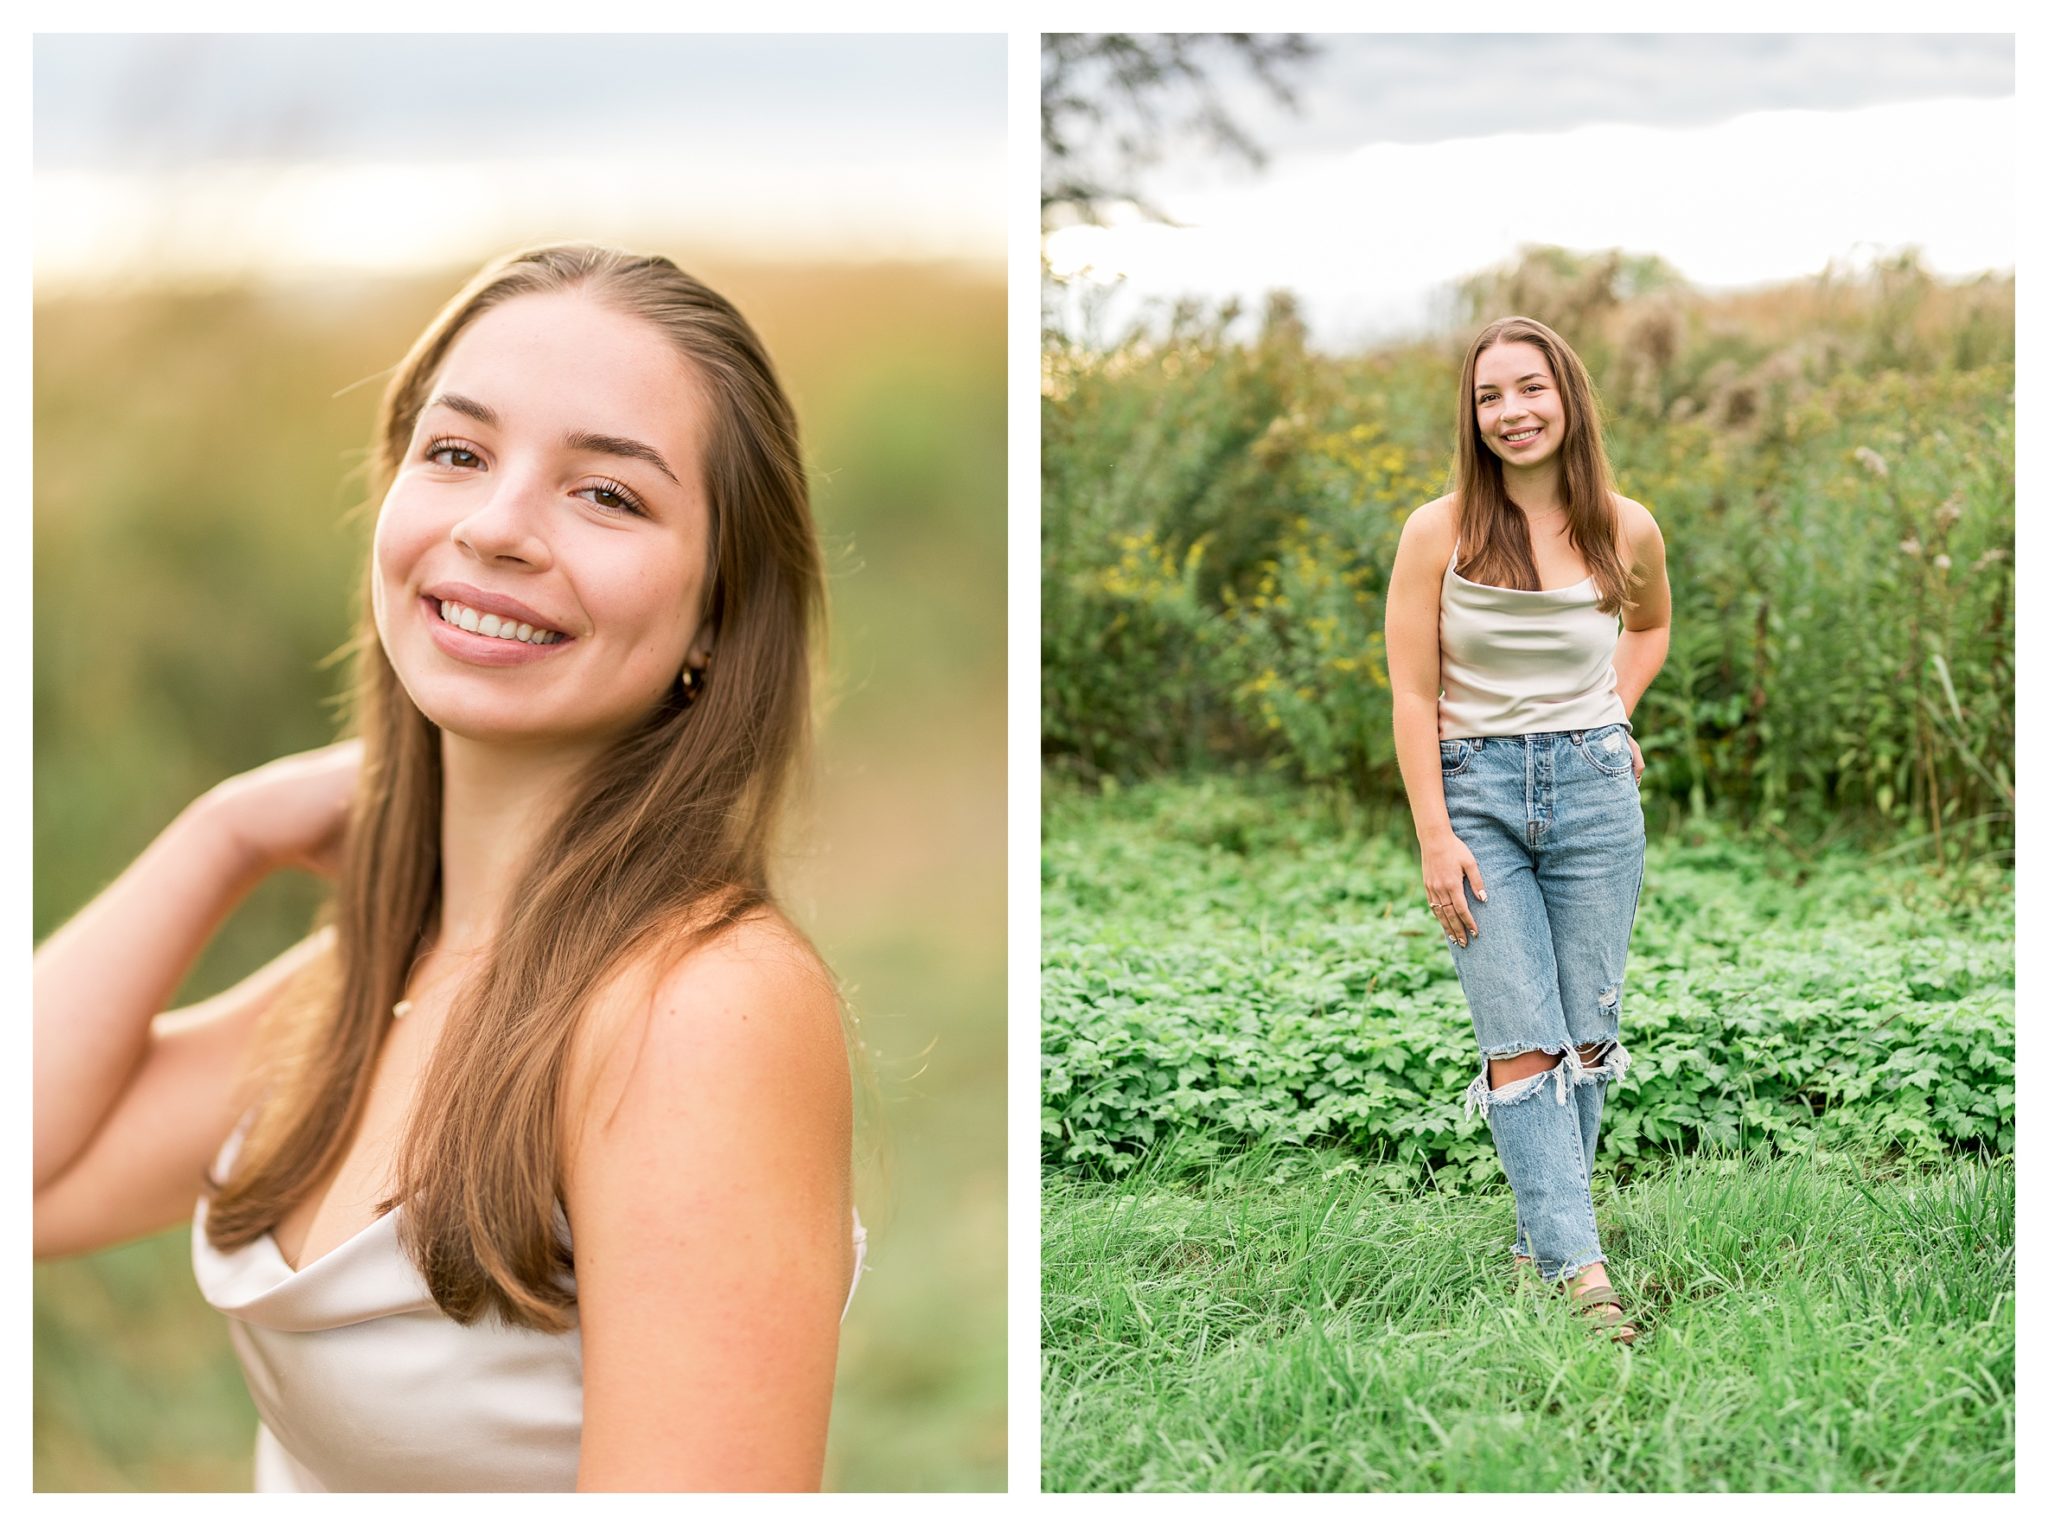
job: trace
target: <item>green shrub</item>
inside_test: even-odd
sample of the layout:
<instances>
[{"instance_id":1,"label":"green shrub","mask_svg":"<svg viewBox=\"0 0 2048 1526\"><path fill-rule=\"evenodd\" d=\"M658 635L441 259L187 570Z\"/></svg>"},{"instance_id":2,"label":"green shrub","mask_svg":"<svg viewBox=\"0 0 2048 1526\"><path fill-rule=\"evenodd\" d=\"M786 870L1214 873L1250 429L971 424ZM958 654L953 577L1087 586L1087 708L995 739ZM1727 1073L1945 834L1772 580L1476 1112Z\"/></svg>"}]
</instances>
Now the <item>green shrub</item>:
<instances>
[{"instance_id":1,"label":"green shrub","mask_svg":"<svg viewBox=\"0 0 2048 1526\"><path fill-rule=\"evenodd\" d=\"M1832 277L1762 295L1693 299L1655 266L1551 253L1467 293L1476 311L1510 301L1555 317L1581 347L1610 406L1608 440L1622 491L1650 507L1666 539L1674 609L1669 659L1633 717L1654 770L1643 783L1653 823L1724 809L1744 823L1819 838L1846 812L1932 837L1938 863L2012 844L2014 787L2013 563L2015 500L2010 282L1945 286L1896 261L1859 283ZM1413 344L1346 358L1309 351L1291 307L1277 301L1255 326L1234 309L1178 309L1163 331L1137 330L1094 350L1049 334L1043 410L1043 748L1051 768L1096 780L1255 762L1305 782L1341 784L1362 800L1400 802L1381 640L1385 584L1404 517L1447 487L1459 342Z\"/></svg>"}]
</instances>

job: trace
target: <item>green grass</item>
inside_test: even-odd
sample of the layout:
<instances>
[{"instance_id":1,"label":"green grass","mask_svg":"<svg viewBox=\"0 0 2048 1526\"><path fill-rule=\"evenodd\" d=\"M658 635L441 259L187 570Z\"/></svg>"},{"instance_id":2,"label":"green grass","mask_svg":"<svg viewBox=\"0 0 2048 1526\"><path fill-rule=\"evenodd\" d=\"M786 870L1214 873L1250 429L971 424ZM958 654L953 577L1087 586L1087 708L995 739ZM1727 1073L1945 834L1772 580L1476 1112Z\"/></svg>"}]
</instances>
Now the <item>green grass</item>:
<instances>
[{"instance_id":1,"label":"green grass","mask_svg":"<svg viewBox=\"0 0 2048 1526\"><path fill-rule=\"evenodd\" d=\"M1933 873L1914 842L1885 846L1848 831L1828 850L1746 839L1709 820L1652 841L1624 996L1623 1033L1637 1063L1610 1094L1594 1196L1612 1275L1639 1311L1644 1337L1631 1351L1592 1339L1561 1299L1511 1285L1512 1205L1484 1126L1458 1105L1477 1058L1452 963L1427 919L1406 824L1332 796L1213 777L1114 790L1048 789L1043 850L1043 1485L1050 1490L1704 1491L2005 1490L2014 1486L2014 939L2010 871L1993 859Z\"/></svg>"},{"instance_id":2,"label":"green grass","mask_svg":"<svg viewBox=\"0 0 2048 1526\"><path fill-rule=\"evenodd\" d=\"M1957 1161L1906 1171L1815 1159L1678 1158L1619 1187L1602 1178L1595 1199L1615 1280L1639 1311L1644 1334L1632 1350L1593 1338L1557 1296L1516 1284L1508 1273L1513 1204L1505 1192L1394 1194L1361 1182L1342 1153L1265 1147L1214 1167L1192 1167L1170 1146L1133 1178L1111 1185L1051 1172L1043 1185L1043 1484L1048 1491L1983 1491L2014 1487L2014 1176L2010 1165Z\"/></svg>"}]
</instances>

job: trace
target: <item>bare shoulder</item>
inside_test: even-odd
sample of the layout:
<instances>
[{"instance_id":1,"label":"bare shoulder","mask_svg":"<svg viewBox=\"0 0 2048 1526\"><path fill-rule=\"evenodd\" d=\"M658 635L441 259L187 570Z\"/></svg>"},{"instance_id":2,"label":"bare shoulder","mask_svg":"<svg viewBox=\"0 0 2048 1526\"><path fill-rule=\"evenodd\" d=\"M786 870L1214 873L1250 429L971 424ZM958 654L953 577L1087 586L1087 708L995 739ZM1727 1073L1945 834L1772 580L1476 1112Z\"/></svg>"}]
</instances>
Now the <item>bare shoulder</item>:
<instances>
[{"instance_id":1,"label":"bare shoulder","mask_svg":"<svg viewBox=\"0 0 2048 1526\"><path fill-rule=\"evenodd\" d=\"M1651 512L1639 502L1618 493L1615 496L1622 551L1640 567L1651 557L1661 559L1662 539L1661 532Z\"/></svg>"},{"instance_id":2,"label":"bare shoulder","mask_svg":"<svg viewBox=\"0 0 2048 1526\"><path fill-rule=\"evenodd\" d=\"M829 970L806 938L778 912L763 908L676 953L665 947L627 962L592 1000L573 1047L568 1078L572 1134L602 1125L636 1091L657 1085L679 1103L693 1099L719 1109L747 1100L776 1110L835 1107L850 1086L839 994Z\"/></svg>"},{"instance_id":3,"label":"bare shoulder","mask_svg":"<svg viewBox=\"0 0 2048 1526\"><path fill-rule=\"evenodd\" d=\"M1444 494L1420 506L1410 513L1403 527L1404 537L1411 534L1424 538L1442 536L1448 549L1449 537L1454 537L1457 531L1457 494Z\"/></svg>"},{"instance_id":4,"label":"bare shoulder","mask_svg":"<svg viewBox=\"0 0 2048 1526\"><path fill-rule=\"evenodd\" d=\"M1458 534L1457 499L1456 494L1446 494L1413 510L1404 522L1400 539L1400 551L1430 566L1439 574L1448 563Z\"/></svg>"},{"instance_id":5,"label":"bare shoulder","mask_svg":"<svg viewBox=\"0 0 2048 1526\"><path fill-rule=\"evenodd\" d=\"M648 1022L673 1029L694 1045L739 1040L776 1046L813 1044L823 1035L840 1045L839 996L830 972L807 939L778 912L763 908L726 928L662 969L647 1014Z\"/></svg>"}]
</instances>

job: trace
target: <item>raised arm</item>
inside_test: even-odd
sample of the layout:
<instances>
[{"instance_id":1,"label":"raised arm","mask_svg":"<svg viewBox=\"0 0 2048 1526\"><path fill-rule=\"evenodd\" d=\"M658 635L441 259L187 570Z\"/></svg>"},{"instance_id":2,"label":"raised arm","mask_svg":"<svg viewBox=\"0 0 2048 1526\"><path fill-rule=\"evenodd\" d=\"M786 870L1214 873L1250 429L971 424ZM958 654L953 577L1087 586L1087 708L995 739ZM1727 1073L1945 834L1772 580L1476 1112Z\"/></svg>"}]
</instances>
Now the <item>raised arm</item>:
<instances>
[{"instance_id":1,"label":"raised arm","mask_svg":"<svg viewBox=\"0 0 2048 1526\"><path fill-rule=\"evenodd\" d=\"M267 873L290 862L319 868L334 848L353 788L358 748L349 744L273 764L218 787L187 808L116 881L41 947L35 956L33 1033L35 1245L38 1256L91 1250L172 1222L191 1208L208 1157L232 1126L242 1051L258 1014L317 948L311 939L221 996L175 1013L162 1010L222 921Z\"/></svg>"},{"instance_id":2,"label":"raised arm","mask_svg":"<svg viewBox=\"0 0 2048 1526\"><path fill-rule=\"evenodd\" d=\"M567 1195L574 1244L584 1368L584 1418L579 1490L816 1490L821 1482L841 1316L853 1267L850 1185L851 1089L835 991L803 941L764 915L721 936L661 977L650 999L620 1002L595 1025L594 1060L571 1069Z\"/></svg>"}]
</instances>

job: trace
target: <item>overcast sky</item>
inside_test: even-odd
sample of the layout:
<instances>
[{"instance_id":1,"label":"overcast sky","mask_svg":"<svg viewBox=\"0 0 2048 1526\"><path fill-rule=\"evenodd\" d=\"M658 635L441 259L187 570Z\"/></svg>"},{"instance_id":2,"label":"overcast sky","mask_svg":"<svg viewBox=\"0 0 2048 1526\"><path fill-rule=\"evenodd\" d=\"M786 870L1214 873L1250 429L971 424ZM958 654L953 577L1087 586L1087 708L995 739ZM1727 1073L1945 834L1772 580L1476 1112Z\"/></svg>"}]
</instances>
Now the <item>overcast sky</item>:
<instances>
[{"instance_id":1,"label":"overcast sky","mask_svg":"<svg viewBox=\"0 0 2048 1526\"><path fill-rule=\"evenodd\" d=\"M1320 36L1321 54L1293 72L1302 110L1287 112L1246 72L1218 60L1212 75L1228 108L1269 152L1263 171L1182 143L1138 187L1181 227L1141 223L1055 233L1048 247L1056 269L1123 278L1112 314L1183 295L1253 297L1278 286L1295 291L1324 342L1349 344L1425 327L1440 314L1445 284L1536 242L1661 254L1702 286L1741 286L1815 273L1831 259L1860 262L1911 243L1946 274L2013 266L2017 167L2013 42L2010 36L1464 34Z\"/></svg>"},{"instance_id":2,"label":"overcast sky","mask_svg":"<svg viewBox=\"0 0 2048 1526\"><path fill-rule=\"evenodd\" d=\"M1711 124L1750 111L1781 109L1825 110L1933 98L2012 96L2015 89L2014 42L2009 35L1478 34L1448 35L1322 35L1320 56L1298 73L1300 113L1281 107L1238 70L1218 80L1257 138L1279 153L1355 148L1373 142L1417 144L1507 132L1541 132L1609 122L1675 127Z\"/></svg>"},{"instance_id":3,"label":"overcast sky","mask_svg":"<svg viewBox=\"0 0 2048 1526\"><path fill-rule=\"evenodd\" d=\"M734 251L813 258L1005 258L1005 50L1002 36L43 35L33 51L38 280L130 261L403 267L410 262L472 257L508 241L576 233L627 240L700 239Z\"/></svg>"}]
</instances>

